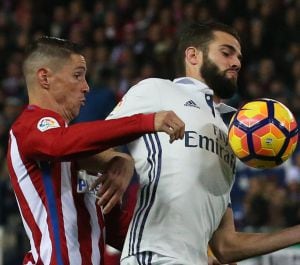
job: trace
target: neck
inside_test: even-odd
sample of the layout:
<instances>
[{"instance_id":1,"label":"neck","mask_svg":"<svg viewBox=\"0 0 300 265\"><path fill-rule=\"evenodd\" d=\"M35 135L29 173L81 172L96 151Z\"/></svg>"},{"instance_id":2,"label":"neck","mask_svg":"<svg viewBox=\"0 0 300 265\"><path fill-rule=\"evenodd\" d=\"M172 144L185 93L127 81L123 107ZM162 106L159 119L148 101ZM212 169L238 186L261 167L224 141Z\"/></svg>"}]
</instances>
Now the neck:
<instances>
[{"instance_id":1,"label":"neck","mask_svg":"<svg viewBox=\"0 0 300 265\"><path fill-rule=\"evenodd\" d=\"M213 101L218 104L221 102L221 99L215 95L213 97Z\"/></svg>"},{"instance_id":2,"label":"neck","mask_svg":"<svg viewBox=\"0 0 300 265\"><path fill-rule=\"evenodd\" d=\"M200 76L198 72L198 74L196 74L191 71L188 71L187 69L186 76L187 77L193 78L202 82L206 84L205 80L201 77L203 76ZM214 95L213 97L213 101L218 104L221 102L221 98L217 97L219 96Z\"/></svg>"},{"instance_id":3,"label":"neck","mask_svg":"<svg viewBox=\"0 0 300 265\"><path fill-rule=\"evenodd\" d=\"M35 105L42 108L50 110L57 113L62 116L62 117L68 124L70 121L71 120L67 118L62 108L47 92L44 92L38 95L37 95L34 93L29 93L29 104L31 105Z\"/></svg>"},{"instance_id":4,"label":"neck","mask_svg":"<svg viewBox=\"0 0 300 265\"><path fill-rule=\"evenodd\" d=\"M194 78L195 79L200 81L204 83L206 83L205 81L202 77L202 76L199 75L199 72L195 71L193 70L195 69L186 69L186 77Z\"/></svg>"}]
</instances>

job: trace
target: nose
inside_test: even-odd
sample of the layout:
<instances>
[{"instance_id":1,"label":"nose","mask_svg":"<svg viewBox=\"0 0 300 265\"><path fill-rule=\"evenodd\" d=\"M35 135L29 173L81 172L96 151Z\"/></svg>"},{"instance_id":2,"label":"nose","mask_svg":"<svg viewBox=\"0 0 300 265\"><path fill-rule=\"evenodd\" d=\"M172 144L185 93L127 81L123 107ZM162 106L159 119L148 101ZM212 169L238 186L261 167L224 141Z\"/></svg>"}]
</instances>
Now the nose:
<instances>
[{"instance_id":1,"label":"nose","mask_svg":"<svg viewBox=\"0 0 300 265\"><path fill-rule=\"evenodd\" d=\"M241 66L241 62L239 58L238 57L234 57L231 62L231 63L230 67L235 70L238 71L240 70Z\"/></svg>"},{"instance_id":2,"label":"nose","mask_svg":"<svg viewBox=\"0 0 300 265\"><path fill-rule=\"evenodd\" d=\"M85 85L84 83L83 91L84 93L88 93L90 90L90 88L86 80L85 81Z\"/></svg>"}]
</instances>

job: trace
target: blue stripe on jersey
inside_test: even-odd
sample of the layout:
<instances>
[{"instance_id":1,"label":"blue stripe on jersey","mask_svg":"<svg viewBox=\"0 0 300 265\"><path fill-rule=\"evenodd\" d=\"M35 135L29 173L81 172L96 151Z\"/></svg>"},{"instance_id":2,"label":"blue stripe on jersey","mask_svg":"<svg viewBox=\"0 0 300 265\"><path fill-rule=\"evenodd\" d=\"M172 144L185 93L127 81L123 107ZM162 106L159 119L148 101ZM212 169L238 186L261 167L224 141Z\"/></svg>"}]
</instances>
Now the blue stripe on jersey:
<instances>
[{"instance_id":1,"label":"blue stripe on jersey","mask_svg":"<svg viewBox=\"0 0 300 265\"><path fill-rule=\"evenodd\" d=\"M59 227L58 214L56 204L56 200L55 198L53 184L51 179L51 175L50 164L47 162L41 162L40 164L41 172L42 170L43 181L45 189L47 202L49 210L50 222L50 226L52 223L52 230L54 238L55 243L54 247L54 251L56 251L56 255L57 259L56 261L58 265L62 265L64 264L62 258L61 247L59 232ZM51 229L51 227L48 228Z\"/></svg>"},{"instance_id":2,"label":"blue stripe on jersey","mask_svg":"<svg viewBox=\"0 0 300 265\"><path fill-rule=\"evenodd\" d=\"M133 222L130 233L129 246L129 255L139 253L141 241L145 224L150 211L155 199L156 192L159 179L161 171L161 161L162 151L160 142L157 134L152 135L148 134L143 137L148 153L147 160L150 166L148 173L148 184L144 186L141 192L140 205L134 217ZM137 234L137 229L139 231Z\"/></svg>"},{"instance_id":3,"label":"blue stripe on jersey","mask_svg":"<svg viewBox=\"0 0 300 265\"><path fill-rule=\"evenodd\" d=\"M137 252L139 252L140 248L140 245L144 228L146 221L150 211L155 199L156 193L157 188L160 175L161 171L161 155L162 151L159 139L157 134L154 134L155 137L155 141L151 135L149 135L150 140L151 142L151 146L155 151L155 142L156 141L157 146L158 150L157 156L157 170L155 174L154 173L154 178L150 181L154 183L152 186L153 186L152 194L151 195L150 202L146 210L143 218L138 236L137 248Z\"/></svg>"},{"instance_id":4,"label":"blue stripe on jersey","mask_svg":"<svg viewBox=\"0 0 300 265\"><path fill-rule=\"evenodd\" d=\"M143 254L137 253L137 259L138 265L143 265L142 261L140 260L140 256Z\"/></svg>"},{"instance_id":5,"label":"blue stripe on jersey","mask_svg":"<svg viewBox=\"0 0 300 265\"><path fill-rule=\"evenodd\" d=\"M144 210L147 205L147 201L149 200L150 192L150 186L145 185L142 189L140 193L139 206L133 218L132 227L131 227L129 243L129 248L128 252L130 256L134 250L134 241L133 236L135 239L135 236L140 217ZM143 138L146 145L147 151L148 151L147 160L150 165L150 168L148 173L149 183L151 183L151 173L155 168L155 162L150 158L155 155L155 151L152 156L151 154L151 150L148 143L146 136L144 134Z\"/></svg>"},{"instance_id":6,"label":"blue stripe on jersey","mask_svg":"<svg viewBox=\"0 0 300 265\"><path fill-rule=\"evenodd\" d=\"M137 259L138 264L145 265L151 265L152 259L152 252L150 251L143 251L145 252L138 253L136 257Z\"/></svg>"},{"instance_id":7,"label":"blue stripe on jersey","mask_svg":"<svg viewBox=\"0 0 300 265\"><path fill-rule=\"evenodd\" d=\"M148 263L146 264L151 264L152 260L152 252L149 252L148 257L149 255L148 259Z\"/></svg>"}]
</instances>

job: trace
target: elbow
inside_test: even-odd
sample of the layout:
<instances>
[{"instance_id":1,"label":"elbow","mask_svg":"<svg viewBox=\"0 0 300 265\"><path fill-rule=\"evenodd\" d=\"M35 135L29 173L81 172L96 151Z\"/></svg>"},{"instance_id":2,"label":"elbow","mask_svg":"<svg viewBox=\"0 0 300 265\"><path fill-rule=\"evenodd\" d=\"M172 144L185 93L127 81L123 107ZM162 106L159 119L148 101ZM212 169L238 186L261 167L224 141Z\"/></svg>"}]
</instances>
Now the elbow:
<instances>
[{"instance_id":1,"label":"elbow","mask_svg":"<svg viewBox=\"0 0 300 265\"><path fill-rule=\"evenodd\" d=\"M214 253L213 253L214 255L221 264L228 264L228 263L232 261L228 259L228 255L227 255L226 251L225 251L221 249L214 249Z\"/></svg>"},{"instance_id":2,"label":"elbow","mask_svg":"<svg viewBox=\"0 0 300 265\"><path fill-rule=\"evenodd\" d=\"M229 247L227 247L224 245L220 246L216 246L213 249L213 253L214 255L221 264L228 264L236 261L235 259L234 250Z\"/></svg>"}]
</instances>

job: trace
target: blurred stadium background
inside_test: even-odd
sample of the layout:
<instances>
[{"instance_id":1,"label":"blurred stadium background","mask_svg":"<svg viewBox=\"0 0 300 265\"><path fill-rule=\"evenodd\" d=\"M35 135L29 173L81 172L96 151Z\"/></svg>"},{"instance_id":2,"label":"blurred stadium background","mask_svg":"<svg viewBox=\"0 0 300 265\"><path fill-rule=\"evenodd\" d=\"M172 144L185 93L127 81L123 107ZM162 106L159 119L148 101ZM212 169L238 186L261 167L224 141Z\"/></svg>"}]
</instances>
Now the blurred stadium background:
<instances>
[{"instance_id":1,"label":"blurred stadium background","mask_svg":"<svg viewBox=\"0 0 300 265\"><path fill-rule=\"evenodd\" d=\"M174 60L175 37L184 23L196 20L215 19L234 26L241 36L243 45L243 66L239 80L239 93L227 103L237 107L243 102L260 97L269 97L280 101L289 107L300 123L300 0L133 0L76 0L72 1L46 0L41 1L27 0L0 0L0 190L0 265L21 265L24 253L29 247L21 222L5 163L8 129L27 102L25 86L21 71L24 49L28 42L42 35L49 35L69 39L85 46L84 52L88 67L88 79L91 89L87 104L76 121L103 119L127 90L139 80L150 77L175 78ZM298 148L292 158L280 167L270 170L254 170L239 164L232 199L236 225L239 230L252 231L270 231L300 223L300 153ZM266 256L238 264L260 265L275 264L285 265L300 264L300 248L294 247L272 256Z\"/></svg>"}]
</instances>

